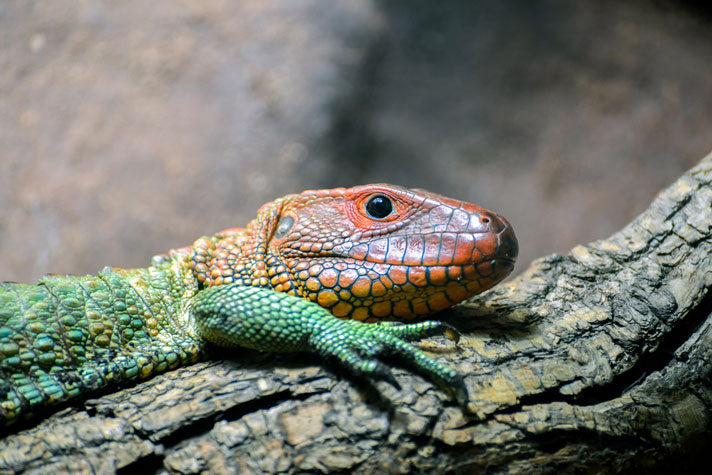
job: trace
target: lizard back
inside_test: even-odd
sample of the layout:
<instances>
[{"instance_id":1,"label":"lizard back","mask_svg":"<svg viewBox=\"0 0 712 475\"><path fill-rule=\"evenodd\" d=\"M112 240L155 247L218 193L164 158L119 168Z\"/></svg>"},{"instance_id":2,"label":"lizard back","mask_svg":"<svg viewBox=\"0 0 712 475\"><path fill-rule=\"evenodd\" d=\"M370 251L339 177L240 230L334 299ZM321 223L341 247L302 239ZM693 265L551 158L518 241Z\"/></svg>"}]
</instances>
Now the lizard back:
<instances>
[{"instance_id":1,"label":"lizard back","mask_svg":"<svg viewBox=\"0 0 712 475\"><path fill-rule=\"evenodd\" d=\"M196 361L200 354L200 346L188 316L187 302L198 290L191 273L183 272L185 256L172 255L154 258L154 265L148 268L130 270L106 268L95 276L45 276L35 286L8 282L0 283L0 420L10 424L22 414L30 416L49 406L123 382L146 378L157 373Z\"/></svg>"}]
</instances>

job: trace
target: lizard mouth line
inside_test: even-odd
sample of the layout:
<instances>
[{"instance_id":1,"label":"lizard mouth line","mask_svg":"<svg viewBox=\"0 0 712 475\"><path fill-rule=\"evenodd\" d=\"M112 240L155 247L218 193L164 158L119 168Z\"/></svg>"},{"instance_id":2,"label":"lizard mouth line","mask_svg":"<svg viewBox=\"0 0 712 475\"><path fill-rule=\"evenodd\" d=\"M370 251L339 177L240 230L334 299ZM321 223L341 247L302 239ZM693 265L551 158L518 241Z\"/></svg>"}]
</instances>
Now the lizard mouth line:
<instances>
[{"instance_id":1,"label":"lizard mouth line","mask_svg":"<svg viewBox=\"0 0 712 475\"><path fill-rule=\"evenodd\" d=\"M331 254L320 253L322 254L307 257L313 260L318 261L331 259L335 257L343 259L348 259L359 262L369 262L375 264L379 264L393 266L416 267L425 268L461 268L474 267L483 263L490 263L499 266L504 266L509 268L513 268L516 260L508 257L501 257L495 256L477 261L438 263L425 263L417 261L409 262L382 260L371 258L367 258L361 259L345 254L329 253ZM292 257L304 257L304 255L300 255Z\"/></svg>"}]
</instances>

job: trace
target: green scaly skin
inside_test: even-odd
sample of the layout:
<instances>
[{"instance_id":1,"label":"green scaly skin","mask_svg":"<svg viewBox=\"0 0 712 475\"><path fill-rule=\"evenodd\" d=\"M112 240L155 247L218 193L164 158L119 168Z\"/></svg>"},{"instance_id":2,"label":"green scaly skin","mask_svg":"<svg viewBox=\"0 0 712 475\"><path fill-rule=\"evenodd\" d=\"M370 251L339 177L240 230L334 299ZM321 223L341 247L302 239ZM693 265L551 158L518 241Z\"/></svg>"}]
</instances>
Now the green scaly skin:
<instances>
[{"instance_id":1,"label":"green scaly skin","mask_svg":"<svg viewBox=\"0 0 712 475\"><path fill-rule=\"evenodd\" d=\"M455 370L430 357L407 342L442 333L456 340L458 331L443 322L427 321L403 324L389 320L407 321L447 307L495 284L510 272L518 249L511 227L504 219L484 209L427 192L404 189L390 185L370 185L348 189L310 191L288 196L264 205L246 229L231 229L200 239L191 247L174 250L154 258L150 267L143 269L106 268L95 276L47 276L34 285L0 283L0 421L6 425L33 417L56 405L119 384L136 381L199 360L208 346L244 347L273 352L311 351L338 361L356 374L397 382L378 357L395 355L464 401L467 397L462 378ZM374 198L381 199L381 208L371 206Z\"/></svg>"}]
</instances>

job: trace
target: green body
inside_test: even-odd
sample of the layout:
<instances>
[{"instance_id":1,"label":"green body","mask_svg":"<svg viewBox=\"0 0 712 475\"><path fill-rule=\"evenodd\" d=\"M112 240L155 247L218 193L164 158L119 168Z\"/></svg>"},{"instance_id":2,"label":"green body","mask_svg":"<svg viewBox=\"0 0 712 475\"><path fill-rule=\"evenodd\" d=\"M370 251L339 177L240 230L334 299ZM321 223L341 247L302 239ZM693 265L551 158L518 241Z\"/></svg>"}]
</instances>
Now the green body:
<instances>
[{"instance_id":1,"label":"green body","mask_svg":"<svg viewBox=\"0 0 712 475\"><path fill-rule=\"evenodd\" d=\"M0 284L0 419L10 423L22 414L30 415L43 407L88 394L109 385L148 377L158 372L196 361L202 351L189 310L190 299L197 293L197 284L185 273L178 257L155 259L153 267L128 271L106 268L96 276L46 276L34 286L7 282Z\"/></svg>"}]
</instances>

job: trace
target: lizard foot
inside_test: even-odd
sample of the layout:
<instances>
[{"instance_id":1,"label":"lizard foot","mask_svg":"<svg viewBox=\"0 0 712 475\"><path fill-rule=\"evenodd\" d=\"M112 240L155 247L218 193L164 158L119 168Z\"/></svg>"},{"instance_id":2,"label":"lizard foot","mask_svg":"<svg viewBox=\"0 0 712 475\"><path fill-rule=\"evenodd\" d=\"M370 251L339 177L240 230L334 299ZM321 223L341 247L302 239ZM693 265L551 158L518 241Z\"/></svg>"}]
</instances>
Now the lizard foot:
<instances>
[{"instance_id":1,"label":"lizard foot","mask_svg":"<svg viewBox=\"0 0 712 475\"><path fill-rule=\"evenodd\" d=\"M388 322L371 324L350 320L340 320L333 317L322 323L310 337L310 341L315 349L322 355L335 358L357 375L376 377L387 381L399 389L400 387L388 368L378 358L393 356L424 375L436 383L442 388L453 395L460 405L466 406L469 397L462 376L455 370L439 362L407 342L435 335L444 334L457 342L460 333L450 325L437 321L427 321L410 324L402 324L398 322Z\"/></svg>"}]
</instances>

